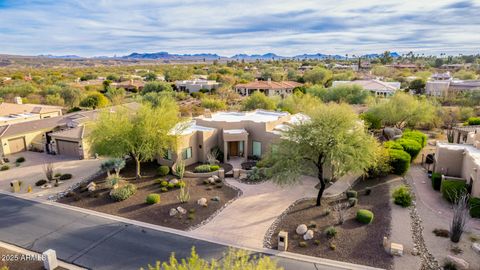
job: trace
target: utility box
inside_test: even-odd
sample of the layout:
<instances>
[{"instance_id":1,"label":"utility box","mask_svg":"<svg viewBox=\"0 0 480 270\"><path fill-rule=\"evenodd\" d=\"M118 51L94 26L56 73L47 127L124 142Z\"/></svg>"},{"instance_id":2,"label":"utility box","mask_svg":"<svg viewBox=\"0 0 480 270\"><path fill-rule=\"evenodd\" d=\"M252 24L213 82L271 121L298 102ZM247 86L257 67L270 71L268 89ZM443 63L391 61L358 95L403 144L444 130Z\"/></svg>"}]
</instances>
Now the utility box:
<instances>
[{"instance_id":1,"label":"utility box","mask_svg":"<svg viewBox=\"0 0 480 270\"><path fill-rule=\"evenodd\" d=\"M14 180L10 182L11 189L13 193L19 193L20 191L20 182L18 180Z\"/></svg>"},{"instance_id":2,"label":"utility box","mask_svg":"<svg viewBox=\"0 0 480 270\"><path fill-rule=\"evenodd\" d=\"M239 179L240 175L240 169L233 169L233 175L235 179Z\"/></svg>"},{"instance_id":3,"label":"utility box","mask_svg":"<svg viewBox=\"0 0 480 270\"><path fill-rule=\"evenodd\" d=\"M49 249L42 253L43 257L44 255L44 268L47 270L52 270L58 267L58 262L55 250Z\"/></svg>"},{"instance_id":4,"label":"utility box","mask_svg":"<svg viewBox=\"0 0 480 270\"><path fill-rule=\"evenodd\" d=\"M224 180L225 178L225 173L224 169L219 169L218 171L218 175L221 180Z\"/></svg>"},{"instance_id":5,"label":"utility box","mask_svg":"<svg viewBox=\"0 0 480 270\"><path fill-rule=\"evenodd\" d=\"M288 245L288 232L284 231L280 231L278 235L278 250L283 251L287 251Z\"/></svg>"}]
</instances>

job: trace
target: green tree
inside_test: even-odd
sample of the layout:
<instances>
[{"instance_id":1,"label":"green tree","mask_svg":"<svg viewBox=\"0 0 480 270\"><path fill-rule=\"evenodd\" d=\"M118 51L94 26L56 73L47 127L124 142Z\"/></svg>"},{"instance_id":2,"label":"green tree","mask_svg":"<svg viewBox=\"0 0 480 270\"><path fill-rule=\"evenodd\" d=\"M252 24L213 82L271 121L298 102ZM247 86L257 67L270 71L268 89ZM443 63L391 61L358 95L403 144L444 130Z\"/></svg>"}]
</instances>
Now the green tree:
<instances>
[{"instance_id":1,"label":"green tree","mask_svg":"<svg viewBox=\"0 0 480 270\"><path fill-rule=\"evenodd\" d=\"M306 71L303 77L304 81L307 82L314 84L318 84L325 85L332 79L332 72L329 70L321 67L317 67L307 72Z\"/></svg>"},{"instance_id":2,"label":"green tree","mask_svg":"<svg viewBox=\"0 0 480 270\"><path fill-rule=\"evenodd\" d=\"M51 94L46 96L45 99L45 103L49 105L52 105L63 106L65 102L64 101L62 97L57 93L55 94Z\"/></svg>"},{"instance_id":3,"label":"green tree","mask_svg":"<svg viewBox=\"0 0 480 270\"><path fill-rule=\"evenodd\" d=\"M121 88L112 87L108 87L106 92L105 95L110 101L112 104L117 105L122 103L123 102L126 95L126 93L125 89Z\"/></svg>"},{"instance_id":4,"label":"green tree","mask_svg":"<svg viewBox=\"0 0 480 270\"><path fill-rule=\"evenodd\" d=\"M454 77L463 80L475 80L477 77L476 73L472 71L464 70L460 70L454 74Z\"/></svg>"},{"instance_id":5,"label":"green tree","mask_svg":"<svg viewBox=\"0 0 480 270\"><path fill-rule=\"evenodd\" d=\"M68 86L64 86L61 91L60 94L64 101L65 101L65 105L69 106L70 107L74 107L79 105L81 97L81 90L77 88L75 88Z\"/></svg>"},{"instance_id":6,"label":"green tree","mask_svg":"<svg viewBox=\"0 0 480 270\"><path fill-rule=\"evenodd\" d=\"M165 80L171 82L179 80L185 80L189 79L192 75L193 73L189 68L184 66L185 67L173 67L169 68L164 72Z\"/></svg>"},{"instance_id":7,"label":"green tree","mask_svg":"<svg viewBox=\"0 0 480 270\"><path fill-rule=\"evenodd\" d=\"M227 104L222 100L217 98L213 98L205 97L201 99L201 106L207 109L209 109L213 111L225 110L227 108Z\"/></svg>"},{"instance_id":8,"label":"green tree","mask_svg":"<svg viewBox=\"0 0 480 270\"><path fill-rule=\"evenodd\" d=\"M389 99L385 99L374 105L367 112L380 119L384 126L394 126L398 128L410 127L414 128L418 125L427 124L433 124L437 121L439 109L437 104L423 97L418 98L409 94L398 92Z\"/></svg>"},{"instance_id":9,"label":"green tree","mask_svg":"<svg viewBox=\"0 0 480 270\"><path fill-rule=\"evenodd\" d=\"M298 91L282 100L278 103L278 108L282 110L282 111L286 111L293 114L301 112L304 113L308 111L309 109L314 108L320 105L322 101L316 97L309 94L304 94Z\"/></svg>"},{"instance_id":10,"label":"green tree","mask_svg":"<svg viewBox=\"0 0 480 270\"><path fill-rule=\"evenodd\" d=\"M276 102L272 99L264 95L263 93L259 92L255 92L252 94L247 98L243 101L243 110L253 110L257 109L272 110L276 109Z\"/></svg>"},{"instance_id":11,"label":"green tree","mask_svg":"<svg viewBox=\"0 0 480 270\"><path fill-rule=\"evenodd\" d=\"M148 82L150 83L146 83L142 91L142 94L145 94L151 92L156 92L171 91L169 92L173 91L171 84L164 82Z\"/></svg>"},{"instance_id":12,"label":"green tree","mask_svg":"<svg viewBox=\"0 0 480 270\"><path fill-rule=\"evenodd\" d=\"M417 78L417 79L412 80L409 85L409 88L410 90L414 90L417 94L423 94L425 89L426 83L426 81L425 80L421 78Z\"/></svg>"},{"instance_id":13,"label":"green tree","mask_svg":"<svg viewBox=\"0 0 480 270\"><path fill-rule=\"evenodd\" d=\"M178 114L178 108L174 100L168 97L164 97L159 106L154 107L148 104L143 105L138 111L133 112L124 108L117 108L114 114L108 111L102 112L99 118L95 123L88 138L91 144L93 151L101 155L119 158L130 155L136 163L136 178L141 179L141 162L151 161L158 156L163 156L167 150L175 147L175 135L172 135L170 131L176 126L179 121Z\"/></svg>"},{"instance_id":14,"label":"green tree","mask_svg":"<svg viewBox=\"0 0 480 270\"><path fill-rule=\"evenodd\" d=\"M393 61L393 57L391 55L390 51L385 51L379 58L381 63L385 65L386 64L392 63Z\"/></svg>"},{"instance_id":15,"label":"green tree","mask_svg":"<svg viewBox=\"0 0 480 270\"><path fill-rule=\"evenodd\" d=\"M152 72L149 72L144 76L146 81L156 81L157 77L157 75L156 74Z\"/></svg>"},{"instance_id":16,"label":"green tree","mask_svg":"<svg viewBox=\"0 0 480 270\"><path fill-rule=\"evenodd\" d=\"M308 113L311 119L292 126L282 134L282 140L276 144L275 151L271 151L265 158L267 164L272 164L267 173L272 176L272 180L280 184L296 183L301 176L310 172L316 174L321 185L317 197L317 206L321 205L321 199L327 183L326 169L331 171L330 179L334 180L348 173L364 172L375 163L378 144L374 137L367 133L356 113L347 104L339 104L332 103L325 105L319 106Z\"/></svg>"},{"instance_id":17,"label":"green tree","mask_svg":"<svg viewBox=\"0 0 480 270\"><path fill-rule=\"evenodd\" d=\"M335 102L339 103L344 102L351 104L365 104L370 94L369 92L364 90L361 86L355 85L340 85L335 87L327 88L320 87L316 85L307 89L307 93L310 93L315 96L319 97L322 101L327 102Z\"/></svg>"},{"instance_id":18,"label":"green tree","mask_svg":"<svg viewBox=\"0 0 480 270\"><path fill-rule=\"evenodd\" d=\"M80 105L81 106L95 109L104 107L108 105L109 104L109 100L102 94L98 92L93 92L89 94L85 97L85 98L81 100Z\"/></svg>"}]
</instances>

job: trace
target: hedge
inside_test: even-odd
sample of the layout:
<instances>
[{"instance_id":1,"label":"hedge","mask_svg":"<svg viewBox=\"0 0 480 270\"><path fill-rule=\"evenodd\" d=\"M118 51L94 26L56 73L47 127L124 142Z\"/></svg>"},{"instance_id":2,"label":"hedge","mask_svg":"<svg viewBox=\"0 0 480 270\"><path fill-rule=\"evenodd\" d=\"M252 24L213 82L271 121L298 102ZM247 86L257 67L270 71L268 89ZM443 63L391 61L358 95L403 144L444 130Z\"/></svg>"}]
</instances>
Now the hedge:
<instances>
[{"instance_id":1,"label":"hedge","mask_svg":"<svg viewBox=\"0 0 480 270\"><path fill-rule=\"evenodd\" d=\"M412 139L411 139L402 138L395 141L402 146L404 151L408 153L411 157L411 160L414 160L418 155L422 149L422 145L416 141Z\"/></svg>"},{"instance_id":2,"label":"hedge","mask_svg":"<svg viewBox=\"0 0 480 270\"><path fill-rule=\"evenodd\" d=\"M402 150L392 149L388 149L388 151L390 159L390 164L392 168L392 172L397 175L404 175L408 170L410 166L411 159L410 155L406 152Z\"/></svg>"},{"instance_id":3,"label":"hedge","mask_svg":"<svg viewBox=\"0 0 480 270\"><path fill-rule=\"evenodd\" d=\"M194 171L198 173L203 173L210 172L211 170L211 166L207 164L203 164L205 165L200 165L194 168Z\"/></svg>"},{"instance_id":4,"label":"hedge","mask_svg":"<svg viewBox=\"0 0 480 270\"><path fill-rule=\"evenodd\" d=\"M146 199L146 203L149 204L156 204L160 202L160 195L155 193L153 193L148 195L147 195Z\"/></svg>"},{"instance_id":5,"label":"hedge","mask_svg":"<svg viewBox=\"0 0 480 270\"><path fill-rule=\"evenodd\" d=\"M471 217L476 218L480 218L480 197L471 197L469 201L470 209L470 213Z\"/></svg>"},{"instance_id":6,"label":"hedge","mask_svg":"<svg viewBox=\"0 0 480 270\"><path fill-rule=\"evenodd\" d=\"M383 145L385 148L390 149L403 150L403 146L397 142L395 141L386 141Z\"/></svg>"},{"instance_id":7,"label":"hedge","mask_svg":"<svg viewBox=\"0 0 480 270\"><path fill-rule=\"evenodd\" d=\"M394 203L403 207L409 207L412 203L412 196L409 189L406 185L401 185L393 191L392 196L394 199Z\"/></svg>"},{"instance_id":8,"label":"hedge","mask_svg":"<svg viewBox=\"0 0 480 270\"><path fill-rule=\"evenodd\" d=\"M372 222L374 217L374 214L370 211L365 209L361 209L357 211L356 219L360 222L366 224L368 224Z\"/></svg>"},{"instance_id":9,"label":"hedge","mask_svg":"<svg viewBox=\"0 0 480 270\"><path fill-rule=\"evenodd\" d=\"M441 183L441 191L442 195L446 200L450 202L454 202L459 195L465 192L466 192L466 181L464 180L457 180L445 178Z\"/></svg>"},{"instance_id":10,"label":"hedge","mask_svg":"<svg viewBox=\"0 0 480 270\"><path fill-rule=\"evenodd\" d=\"M402 135L402 138L406 139L410 139L414 140L419 143L422 147L422 148L426 146L427 142L427 135L422 132L414 130L406 130L408 131L404 131Z\"/></svg>"},{"instance_id":11,"label":"hedge","mask_svg":"<svg viewBox=\"0 0 480 270\"><path fill-rule=\"evenodd\" d=\"M431 180L433 189L438 191L440 190L442 177L441 173L432 173Z\"/></svg>"},{"instance_id":12,"label":"hedge","mask_svg":"<svg viewBox=\"0 0 480 270\"><path fill-rule=\"evenodd\" d=\"M466 124L469 125L480 125L480 117L470 117L469 119L468 117Z\"/></svg>"},{"instance_id":13,"label":"hedge","mask_svg":"<svg viewBox=\"0 0 480 270\"><path fill-rule=\"evenodd\" d=\"M167 166L161 165L163 166L158 167L157 170L158 175L163 176L169 175L167 174L170 172L170 168Z\"/></svg>"},{"instance_id":14,"label":"hedge","mask_svg":"<svg viewBox=\"0 0 480 270\"><path fill-rule=\"evenodd\" d=\"M220 166L218 165L210 165L210 171L214 172L212 171L218 171L220 168Z\"/></svg>"}]
</instances>

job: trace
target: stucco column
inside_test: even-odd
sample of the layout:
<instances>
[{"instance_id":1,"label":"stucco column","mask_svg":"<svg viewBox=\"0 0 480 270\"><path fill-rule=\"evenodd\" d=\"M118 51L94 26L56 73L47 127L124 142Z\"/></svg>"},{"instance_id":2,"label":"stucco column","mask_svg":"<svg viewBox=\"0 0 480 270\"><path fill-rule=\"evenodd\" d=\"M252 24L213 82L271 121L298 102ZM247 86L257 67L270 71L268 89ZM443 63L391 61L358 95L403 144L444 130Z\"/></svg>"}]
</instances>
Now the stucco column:
<instances>
[{"instance_id":1,"label":"stucco column","mask_svg":"<svg viewBox=\"0 0 480 270\"><path fill-rule=\"evenodd\" d=\"M224 155L224 161L222 162L227 163L228 149L228 142L226 141L224 141L224 145L223 149Z\"/></svg>"},{"instance_id":2,"label":"stucco column","mask_svg":"<svg viewBox=\"0 0 480 270\"><path fill-rule=\"evenodd\" d=\"M245 140L244 141L244 150L243 148L244 154L244 158L246 162L248 159L248 139L247 139Z\"/></svg>"}]
</instances>

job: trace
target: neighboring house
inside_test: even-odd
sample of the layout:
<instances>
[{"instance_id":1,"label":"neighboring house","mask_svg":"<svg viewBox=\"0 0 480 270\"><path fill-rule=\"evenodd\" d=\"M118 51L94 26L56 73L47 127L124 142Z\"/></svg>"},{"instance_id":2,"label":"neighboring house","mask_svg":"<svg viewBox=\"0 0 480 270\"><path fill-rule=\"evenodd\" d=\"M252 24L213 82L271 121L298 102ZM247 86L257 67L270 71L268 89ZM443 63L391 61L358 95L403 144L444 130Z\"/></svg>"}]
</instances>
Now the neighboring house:
<instances>
[{"instance_id":1,"label":"neighboring house","mask_svg":"<svg viewBox=\"0 0 480 270\"><path fill-rule=\"evenodd\" d=\"M205 89L210 91L218 88L220 85L219 83L213 80L195 79L194 80L190 80L176 81L175 84L177 90L179 91L183 91L189 93L198 92L202 89Z\"/></svg>"},{"instance_id":2,"label":"neighboring house","mask_svg":"<svg viewBox=\"0 0 480 270\"><path fill-rule=\"evenodd\" d=\"M76 112L60 116L40 119L27 122L16 123L3 126L0 126L0 153L2 156L25 151L39 151L51 154L62 155L82 159L91 157L93 153L90 153L88 144L86 140L86 136L89 130L88 127L91 122L95 121L99 114L100 110L86 111ZM121 106L135 111L138 107L138 103L129 103ZM113 111L115 107L110 107L109 110Z\"/></svg>"},{"instance_id":3,"label":"neighboring house","mask_svg":"<svg viewBox=\"0 0 480 270\"><path fill-rule=\"evenodd\" d=\"M60 116L62 115L62 107L58 106L54 106L37 104L21 104L21 98L17 97L16 99L16 103L0 103L0 126L10 124L41 119Z\"/></svg>"},{"instance_id":4,"label":"neighboring house","mask_svg":"<svg viewBox=\"0 0 480 270\"><path fill-rule=\"evenodd\" d=\"M440 67L441 69L452 70L469 69L470 69L472 65L469 63L465 63L467 64L444 64Z\"/></svg>"},{"instance_id":5,"label":"neighboring house","mask_svg":"<svg viewBox=\"0 0 480 270\"><path fill-rule=\"evenodd\" d=\"M436 80L434 81L427 81L426 86L426 94L432 96L443 96L456 95L456 94L470 91L480 89L480 80Z\"/></svg>"},{"instance_id":6,"label":"neighboring house","mask_svg":"<svg viewBox=\"0 0 480 270\"><path fill-rule=\"evenodd\" d=\"M335 63L331 65L330 64L330 68L338 70L351 70L358 71L358 64L348 64L350 65L342 64Z\"/></svg>"},{"instance_id":7,"label":"neighboring house","mask_svg":"<svg viewBox=\"0 0 480 270\"><path fill-rule=\"evenodd\" d=\"M235 85L235 91L239 94L243 96L249 96L253 93L257 91L263 93L267 96L276 96L276 95L280 96L285 97L293 93L294 88L302 86L303 84L292 81L286 81L274 82L269 79L266 81L254 81L249 83L243 84L239 84Z\"/></svg>"},{"instance_id":8,"label":"neighboring house","mask_svg":"<svg viewBox=\"0 0 480 270\"><path fill-rule=\"evenodd\" d=\"M136 80L131 79L131 80L119 82L115 82L111 83L111 86L113 86L117 88L122 88L126 90L126 91L135 92L141 92L143 89L145 85L146 84L142 81Z\"/></svg>"},{"instance_id":9,"label":"neighboring house","mask_svg":"<svg viewBox=\"0 0 480 270\"><path fill-rule=\"evenodd\" d=\"M385 82L375 79L370 80L366 80L344 81L335 81L332 83L332 87L343 85L357 85L362 87L363 89L371 92L377 96L389 96L395 94L396 91L400 89L401 82Z\"/></svg>"},{"instance_id":10,"label":"neighboring house","mask_svg":"<svg viewBox=\"0 0 480 270\"><path fill-rule=\"evenodd\" d=\"M195 118L191 122L180 124L171 132L178 136L176 149L168 152L164 157L157 158L160 164L172 166L171 165L180 158L184 160L186 165L190 165L199 162L207 162L207 156L213 149L217 148L224 153L224 159L220 162L226 162L231 158L239 157L245 160L249 157L254 157L259 158L269 151L271 143L279 140L281 136L281 132L291 125L305 120L309 118L302 114L296 114L292 115L287 112L280 112L260 110L246 112L219 112Z\"/></svg>"},{"instance_id":11,"label":"neighboring house","mask_svg":"<svg viewBox=\"0 0 480 270\"><path fill-rule=\"evenodd\" d=\"M449 71L442 73L435 73L429 78L433 81L442 81L449 80L453 79Z\"/></svg>"}]
</instances>

